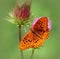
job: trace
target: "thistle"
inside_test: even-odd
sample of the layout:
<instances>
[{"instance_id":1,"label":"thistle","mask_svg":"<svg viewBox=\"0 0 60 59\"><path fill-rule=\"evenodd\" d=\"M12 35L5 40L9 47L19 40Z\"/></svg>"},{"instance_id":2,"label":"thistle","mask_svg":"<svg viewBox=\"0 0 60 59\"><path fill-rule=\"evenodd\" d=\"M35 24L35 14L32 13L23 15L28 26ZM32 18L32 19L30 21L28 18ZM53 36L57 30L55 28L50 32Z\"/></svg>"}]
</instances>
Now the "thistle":
<instances>
[{"instance_id":1,"label":"thistle","mask_svg":"<svg viewBox=\"0 0 60 59\"><path fill-rule=\"evenodd\" d=\"M15 7L11 13L9 13L8 20L10 22L14 24L18 25L19 35L19 43L21 40L21 29L22 25L29 24L31 15L30 6L31 8L31 0L24 0L26 1L19 0L15 6ZM23 59L23 51L20 50L21 55L21 59Z\"/></svg>"},{"instance_id":2,"label":"thistle","mask_svg":"<svg viewBox=\"0 0 60 59\"><path fill-rule=\"evenodd\" d=\"M15 8L14 9L14 15L18 20L23 21L28 20L30 15L30 5L27 5L25 2L21 7L17 4Z\"/></svg>"},{"instance_id":3,"label":"thistle","mask_svg":"<svg viewBox=\"0 0 60 59\"><path fill-rule=\"evenodd\" d=\"M8 17L8 21L14 24L21 25L29 24L30 23L31 13L31 9L30 11L31 7L31 0L26 0L21 2L21 0L17 2L12 12L9 13Z\"/></svg>"}]
</instances>

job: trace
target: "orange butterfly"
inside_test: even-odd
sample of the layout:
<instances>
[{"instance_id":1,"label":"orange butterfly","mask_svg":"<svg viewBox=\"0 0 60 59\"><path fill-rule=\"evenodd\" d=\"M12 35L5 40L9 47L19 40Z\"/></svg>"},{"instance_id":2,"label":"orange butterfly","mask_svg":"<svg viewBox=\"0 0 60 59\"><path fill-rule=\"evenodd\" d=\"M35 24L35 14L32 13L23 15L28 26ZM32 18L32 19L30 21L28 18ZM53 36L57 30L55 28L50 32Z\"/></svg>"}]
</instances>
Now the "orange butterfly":
<instances>
[{"instance_id":1,"label":"orange butterfly","mask_svg":"<svg viewBox=\"0 0 60 59\"><path fill-rule=\"evenodd\" d=\"M50 24L48 24L49 20L47 17L40 17L42 18L37 18L32 25L32 28L31 26L30 30L22 39L19 46L20 49L23 50L30 48L37 48L43 45L44 41L49 37L49 31L50 33L48 25ZM50 25L50 27L51 27L51 26Z\"/></svg>"}]
</instances>

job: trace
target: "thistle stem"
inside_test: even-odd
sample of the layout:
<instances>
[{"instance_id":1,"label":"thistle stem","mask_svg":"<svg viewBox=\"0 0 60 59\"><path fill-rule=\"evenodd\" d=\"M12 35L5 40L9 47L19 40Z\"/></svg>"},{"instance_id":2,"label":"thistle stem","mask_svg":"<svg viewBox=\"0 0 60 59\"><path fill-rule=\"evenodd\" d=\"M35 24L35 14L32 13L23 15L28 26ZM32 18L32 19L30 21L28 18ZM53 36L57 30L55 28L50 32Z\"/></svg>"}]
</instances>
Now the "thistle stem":
<instances>
[{"instance_id":1,"label":"thistle stem","mask_svg":"<svg viewBox=\"0 0 60 59\"><path fill-rule=\"evenodd\" d=\"M18 28L19 32L19 43L21 40L21 28L20 24ZM23 51L20 50L21 55L21 59L23 59Z\"/></svg>"},{"instance_id":2,"label":"thistle stem","mask_svg":"<svg viewBox=\"0 0 60 59\"><path fill-rule=\"evenodd\" d=\"M35 49L33 47L31 57L30 59L33 59L33 57Z\"/></svg>"}]
</instances>

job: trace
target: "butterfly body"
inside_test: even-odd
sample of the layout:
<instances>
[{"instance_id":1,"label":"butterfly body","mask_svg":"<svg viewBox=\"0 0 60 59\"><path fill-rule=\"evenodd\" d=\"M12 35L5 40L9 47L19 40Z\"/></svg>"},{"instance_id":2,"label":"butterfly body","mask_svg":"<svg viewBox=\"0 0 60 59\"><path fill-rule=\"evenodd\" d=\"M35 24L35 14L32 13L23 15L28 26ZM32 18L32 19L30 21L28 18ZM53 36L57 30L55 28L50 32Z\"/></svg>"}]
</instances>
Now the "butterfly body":
<instances>
[{"instance_id":1,"label":"butterfly body","mask_svg":"<svg viewBox=\"0 0 60 59\"><path fill-rule=\"evenodd\" d=\"M39 18L36 23L34 23L32 27L31 27L29 32L23 37L20 43L20 46L19 46L21 50L24 50L30 48L37 48L43 45L44 41L49 37L49 33L48 24L48 18L46 17L41 17L43 18Z\"/></svg>"}]
</instances>

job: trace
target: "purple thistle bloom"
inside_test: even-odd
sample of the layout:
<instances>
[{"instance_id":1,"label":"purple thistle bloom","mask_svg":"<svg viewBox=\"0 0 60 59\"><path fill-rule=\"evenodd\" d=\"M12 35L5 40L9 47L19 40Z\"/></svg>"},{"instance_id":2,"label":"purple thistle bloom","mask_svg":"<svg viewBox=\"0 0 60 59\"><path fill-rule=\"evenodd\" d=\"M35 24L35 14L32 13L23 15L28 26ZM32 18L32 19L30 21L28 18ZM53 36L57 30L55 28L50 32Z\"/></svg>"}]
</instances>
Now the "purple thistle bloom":
<instances>
[{"instance_id":1,"label":"purple thistle bloom","mask_svg":"<svg viewBox=\"0 0 60 59\"><path fill-rule=\"evenodd\" d=\"M26 2L24 3L20 6L19 5L19 4L16 5L13 12L14 12L14 17L15 17L20 20L24 20L29 19L30 15L30 8L31 4L27 4Z\"/></svg>"}]
</instances>

